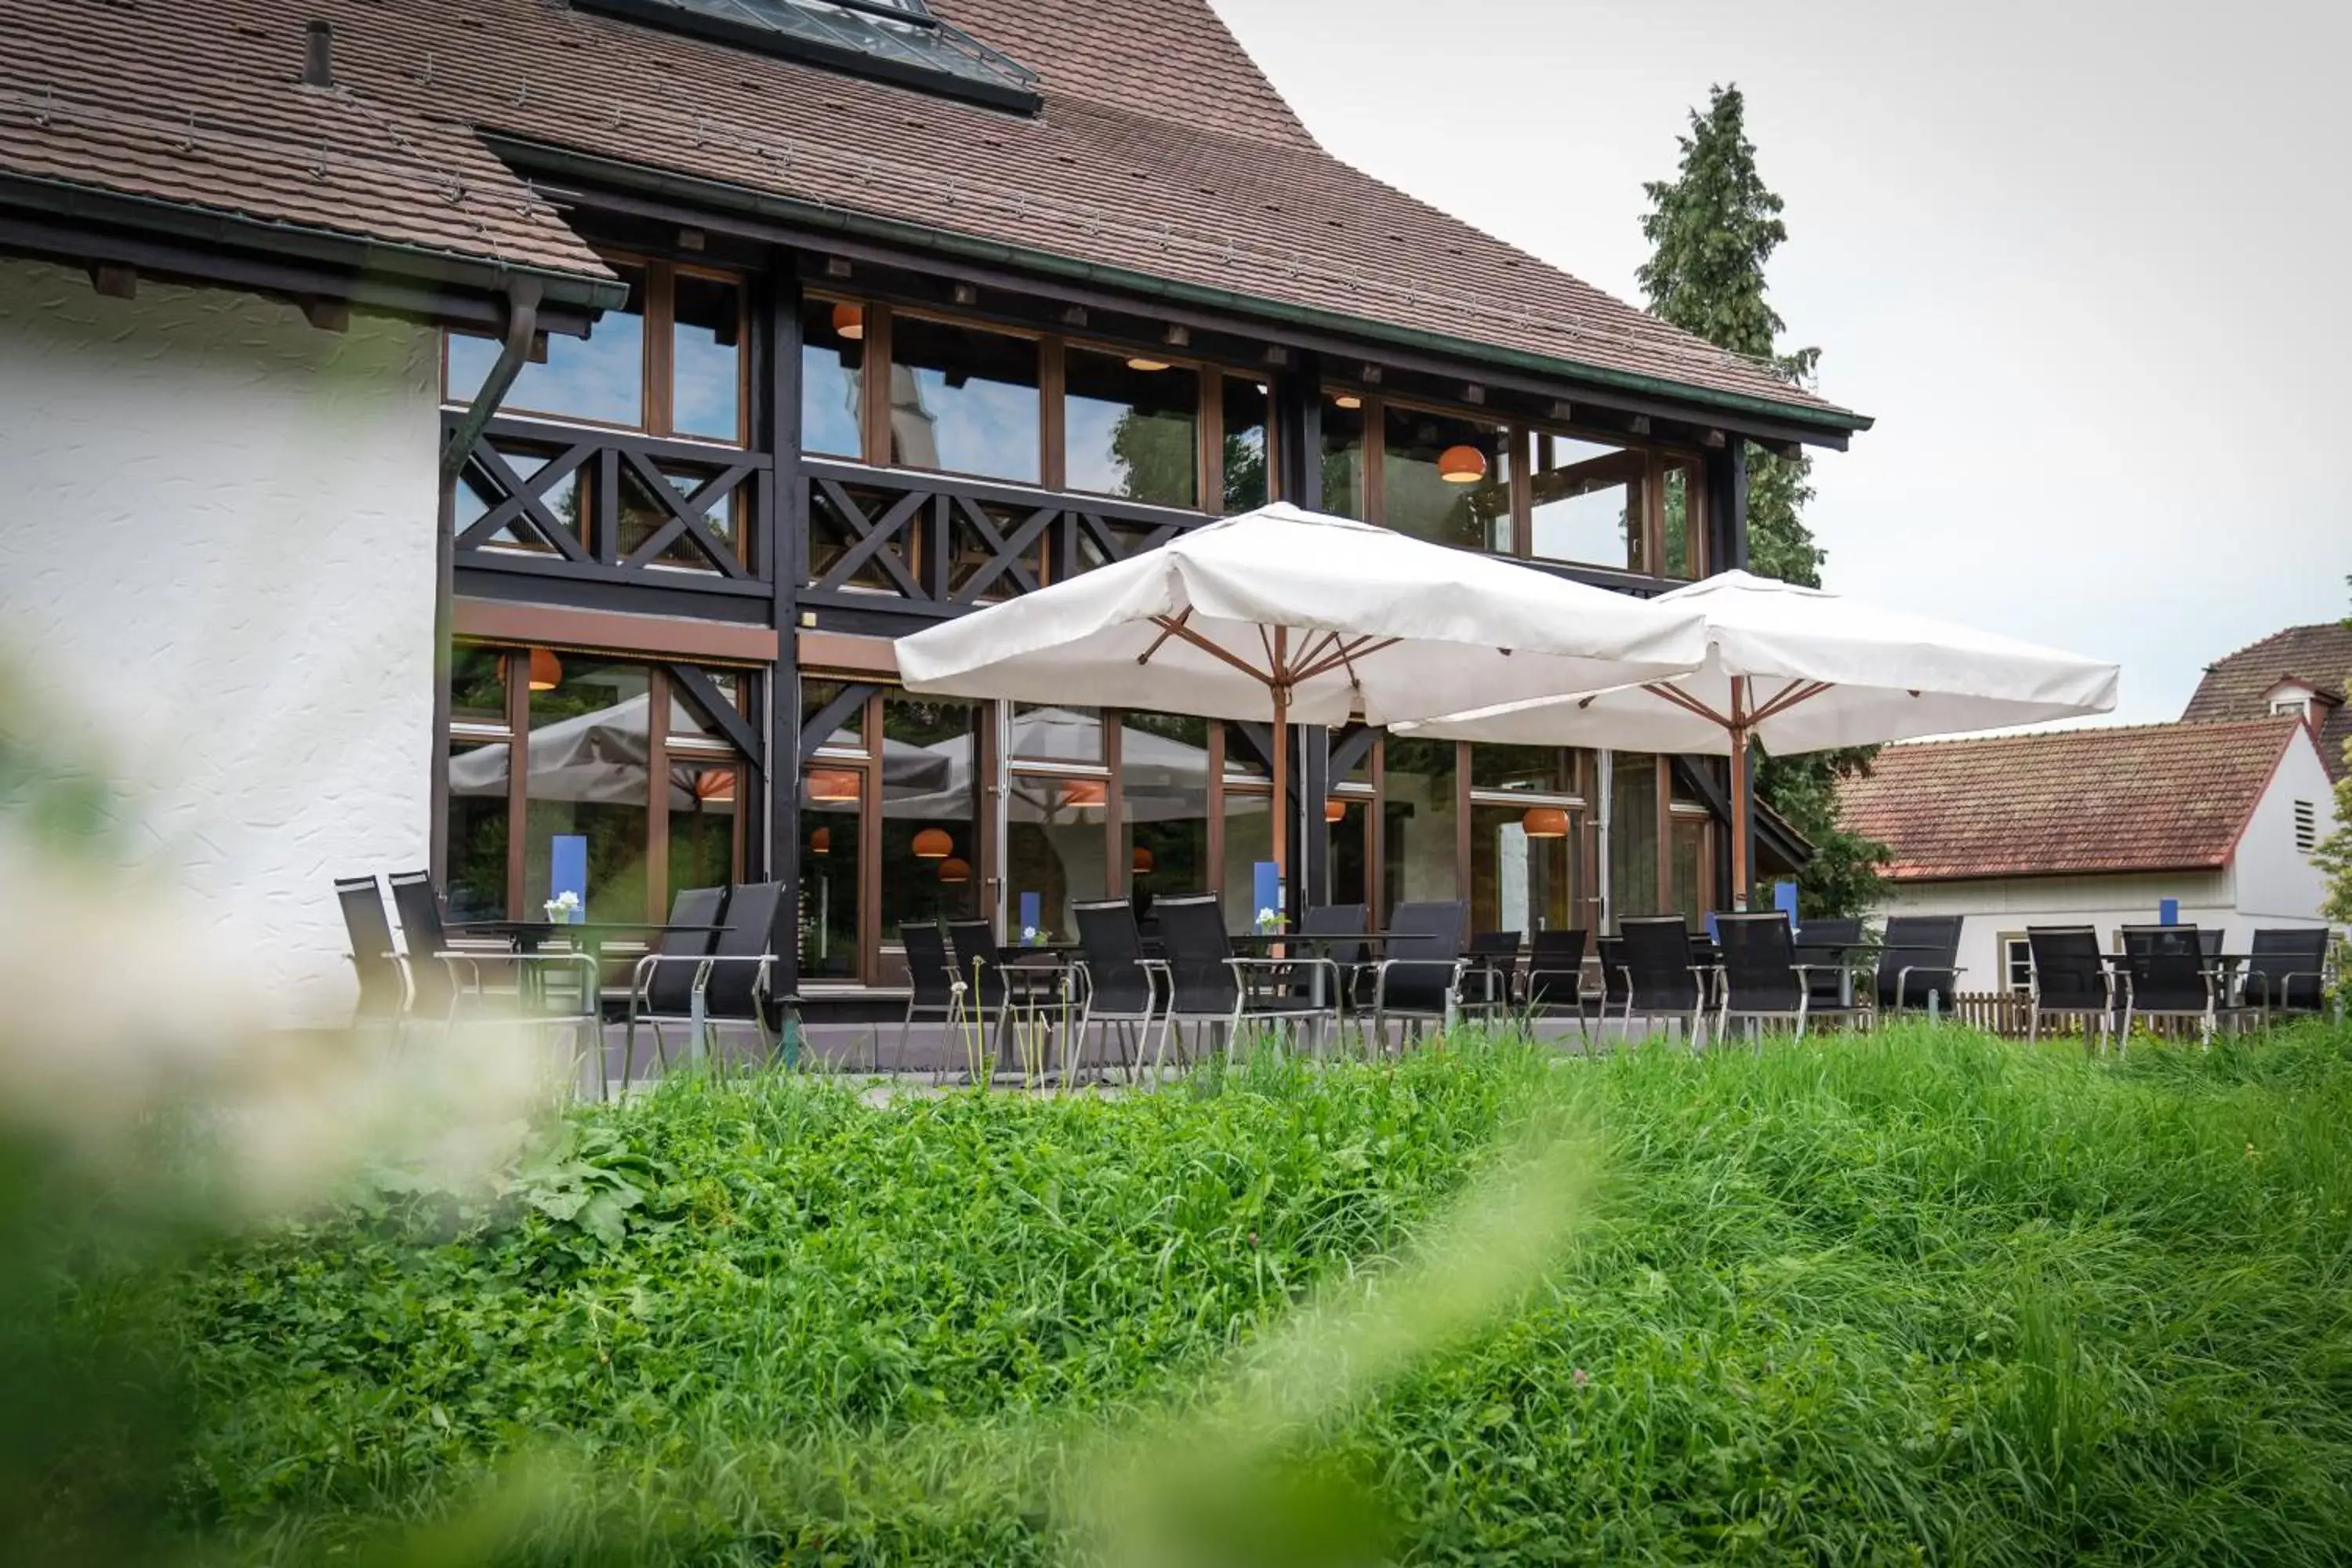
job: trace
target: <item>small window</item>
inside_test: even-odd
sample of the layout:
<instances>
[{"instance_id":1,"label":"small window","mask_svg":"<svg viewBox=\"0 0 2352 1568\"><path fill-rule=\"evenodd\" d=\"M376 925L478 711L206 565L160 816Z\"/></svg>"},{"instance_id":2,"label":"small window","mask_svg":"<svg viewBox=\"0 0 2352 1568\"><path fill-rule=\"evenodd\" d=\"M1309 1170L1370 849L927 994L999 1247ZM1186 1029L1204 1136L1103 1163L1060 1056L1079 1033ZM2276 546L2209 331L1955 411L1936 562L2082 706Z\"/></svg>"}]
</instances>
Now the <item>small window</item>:
<instances>
[{"instance_id":1,"label":"small window","mask_svg":"<svg viewBox=\"0 0 2352 1568\"><path fill-rule=\"evenodd\" d=\"M1646 571L1638 491L1644 463L1641 453L1542 432L1537 438L1531 482L1532 554L1538 558Z\"/></svg>"},{"instance_id":2,"label":"small window","mask_svg":"<svg viewBox=\"0 0 2352 1568\"><path fill-rule=\"evenodd\" d=\"M1349 393L1327 394L1321 414L1323 510L1329 514L1360 520L1366 516L1364 495L1365 422L1363 398Z\"/></svg>"},{"instance_id":3,"label":"small window","mask_svg":"<svg viewBox=\"0 0 2352 1568\"><path fill-rule=\"evenodd\" d=\"M893 315L891 342L893 371L890 385L890 461L899 466L966 474L1034 485L1040 479L1041 400L1038 343L1027 338L919 317Z\"/></svg>"},{"instance_id":4,"label":"small window","mask_svg":"<svg viewBox=\"0 0 2352 1568\"><path fill-rule=\"evenodd\" d=\"M2310 713L2310 698L2306 695L2289 694L2273 698L2269 704L2269 710L2272 716L2290 716L2307 721Z\"/></svg>"},{"instance_id":5,"label":"small window","mask_svg":"<svg viewBox=\"0 0 2352 1568\"><path fill-rule=\"evenodd\" d=\"M867 310L860 303L811 295L802 306L801 444L803 451L856 459L863 457L863 370Z\"/></svg>"},{"instance_id":6,"label":"small window","mask_svg":"<svg viewBox=\"0 0 2352 1568\"><path fill-rule=\"evenodd\" d=\"M2307 854L2315 850L2317 841L2316 811L2315 802L2300 799L2294 802L2294 837L2297 850Z\"/></svg>"},{"instance_id":7,"label":"small window","mask_svg":"<svg viewBox=\"0 0 2352 1568\"><path fill-rule=\"evenodd\" d=\"M1223 511L1229 515L1247 512L1265 504L1271 499L1267 462L1270 384L1243 377L1226 376L1223 387Z\"/></svg>"},{"instance_id":8,"label":"small window","mask_svg":"<svg viewBox=\"0 0 2352 1568\"><path fill-rule=\"evenodd\" d=\"M1064 413L1066 484L1069 489L1189 509L1198 500L1200 379L1197 370L1155 359L1071 347L1066 354Z\"/></svg>"},{"instance_id":9,"label":"small window","mask_svg":"<svg viewBox=\"0 0 2352 1568\"><path fill-rule=\"evenodd\" d=\"M1507 552L1512 549L1509 460L1510 444L1508 430L1459 416L1390 405L1384 407L1382 452L1383 520L1388 527L1429 542Z\"/></svg>"},{"instance_id":10,"label":"small window","mask_svg":"<svg viewBox=\"0 0 2352 1568\"><path fill-rule=\"evenodd\" d=\"M2030 942L2023 934L2004 933L1998 938L2001 960L2002 979L2006 989L2013 993L2023 994L2032 990L2032 973Z\"/></svg>"}]
</instances>

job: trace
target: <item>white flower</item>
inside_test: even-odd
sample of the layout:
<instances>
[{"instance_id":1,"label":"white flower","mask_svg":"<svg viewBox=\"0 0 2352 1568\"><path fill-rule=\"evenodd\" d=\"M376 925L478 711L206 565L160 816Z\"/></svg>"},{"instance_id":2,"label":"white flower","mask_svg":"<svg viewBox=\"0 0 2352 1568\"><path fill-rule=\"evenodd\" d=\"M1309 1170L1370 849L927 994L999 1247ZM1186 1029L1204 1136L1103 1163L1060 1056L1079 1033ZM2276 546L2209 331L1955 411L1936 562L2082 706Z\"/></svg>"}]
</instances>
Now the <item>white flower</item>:
<instances>
[{"instance_id":1,"label":"white flower","mask_svg":"<svg viewBox=\"0 0 2352 1568\"><path fill-rule=\"evenodd\" d=\"M1024 926L1022 935L1024 944L1035 944L1039 939L1039 932L1037 928L1034 926Z\"/></svg>"}]
</instances>

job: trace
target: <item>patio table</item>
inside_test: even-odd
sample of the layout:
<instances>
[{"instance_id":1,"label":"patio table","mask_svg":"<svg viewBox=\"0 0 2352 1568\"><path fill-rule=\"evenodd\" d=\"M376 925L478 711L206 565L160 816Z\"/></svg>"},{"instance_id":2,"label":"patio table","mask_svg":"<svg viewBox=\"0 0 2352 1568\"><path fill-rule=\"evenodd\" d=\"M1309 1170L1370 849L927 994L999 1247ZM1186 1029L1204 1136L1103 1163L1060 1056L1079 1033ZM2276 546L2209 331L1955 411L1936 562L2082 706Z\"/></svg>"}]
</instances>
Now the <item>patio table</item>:
<instances>
[{"instance_id":1,"label":"patio table","mask_svg":"<svg viewBox=\"0 0 2352 1568\"><path fill-rule=\"evenodd\" d=\"M567 923L542 920L509 920L499 919L453 922L446 927L447 935L455 939L503 940L517 955L539 952L549 942L561 940L573 943L596 964L602 998L603 949L607 942L649 937L654 942L669 934L713 934L725 928L714 925L598 921ZM544 1002L544 984L536 965L519 966L518 996L537 1003Z\"/></svg>"}]
</instances>

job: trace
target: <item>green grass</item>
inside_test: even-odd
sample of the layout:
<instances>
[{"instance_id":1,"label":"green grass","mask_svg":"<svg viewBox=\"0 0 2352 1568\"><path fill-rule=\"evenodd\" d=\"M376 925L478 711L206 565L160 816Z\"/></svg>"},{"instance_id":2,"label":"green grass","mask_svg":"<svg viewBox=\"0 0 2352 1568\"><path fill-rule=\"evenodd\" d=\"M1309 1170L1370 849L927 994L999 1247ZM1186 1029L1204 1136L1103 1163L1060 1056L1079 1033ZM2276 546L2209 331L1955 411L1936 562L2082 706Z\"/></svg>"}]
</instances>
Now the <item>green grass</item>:
<instances>
[{"instance_id":1,"label":"green grass","mask_svg":"<svg viewBox=\"0 0 2352 1568\"><path fill-rule=\"evenodd\" d=\"M1570 1062L1507 1040L1318 1073L1268 1060L1118 1101L960 1095L872 1110L825 1080L679 1081L629 1107L587 1110L497 1205L394 1193L214 1251L174 1275L164 1316L193 1404L173 1510L180 1534L236 1556L353 1562L391 1538L415 1562L1024 1563L1087 1556L1088 1508L1125 1509L1170 1535L1167 1562L2321 1563L2352 1558L2352 1042L2315 1026L2202 1054L2147 1046L2120 1066L1948 1029L1789 1041L1697 1058L1664 1047ZM1517 1272L1498 1311L1464 1332L1404 1325L1422 1353L1247 1434L1213 1417L1253 1375L1249 1349L1283 1336L1346 1340L1417 1257L1441 1295L1465 1245ZM1592 1153L1572 1226L1475 1228L1481 1182L1565 1124Z\"/></svg>"}]
</instances>

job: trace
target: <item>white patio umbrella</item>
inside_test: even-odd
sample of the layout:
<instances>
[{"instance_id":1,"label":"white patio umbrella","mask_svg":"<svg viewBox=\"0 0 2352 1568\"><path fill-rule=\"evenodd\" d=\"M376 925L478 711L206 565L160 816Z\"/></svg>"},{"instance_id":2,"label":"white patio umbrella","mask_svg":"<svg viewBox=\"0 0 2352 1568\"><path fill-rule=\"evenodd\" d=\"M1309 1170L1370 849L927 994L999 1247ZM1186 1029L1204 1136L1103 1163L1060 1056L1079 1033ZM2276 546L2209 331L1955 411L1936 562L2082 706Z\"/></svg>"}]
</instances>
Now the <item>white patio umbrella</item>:
<instances>
[{"instance_id":1,"label":"white patio umbrella","mask_svg":"<svg viewBox=\"0 0 2352 1568\"><path fill-rule=\"evenodd\" d=\"M1507 702L1401 728L1402 732L1499 743L1599 746L1620 750L1727 755L1730 758L1736 903L1746 908L1748 858L1748 750L1750 740L1780 755L2003 727L2108 711L2116 705L2118 670L2113 664L1975 630L1918 614L1733 571L1666 593L1653 603L1696 609L1706 616L1707 659L1693 675L1532 701Z\"/></svg>"},{"instance_id":2,"label":"white patio umbrella","mask_svg":"<svg viewBox=\"0 0 2352 1568\"><path fill-rule=\"evenodd\" d=\"M1510 700L1669 676L1696 668L1705 653L1703 621L1695 609L1664 607L1370 525L1276 504L1197 529L1157 548L904 637L897 643L898 668L908 690L1090 706L1153 709L1275 725L1273 797L1286 798L1288 722L1341 725L1358 713L1374 725L1460 710L1469 702ZM1284 835L1276 835L1276 864L1286 871Z\"/></svg>"}]
</instances>

